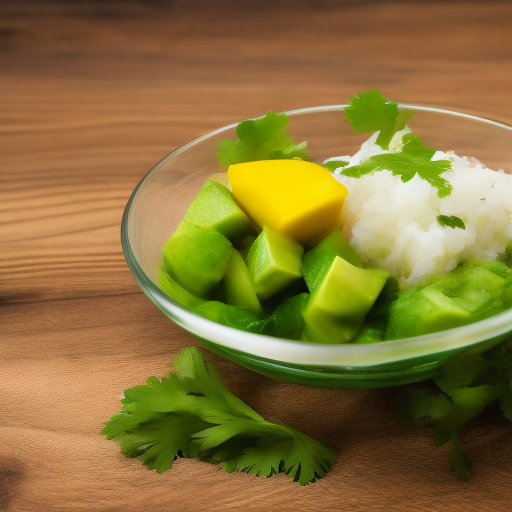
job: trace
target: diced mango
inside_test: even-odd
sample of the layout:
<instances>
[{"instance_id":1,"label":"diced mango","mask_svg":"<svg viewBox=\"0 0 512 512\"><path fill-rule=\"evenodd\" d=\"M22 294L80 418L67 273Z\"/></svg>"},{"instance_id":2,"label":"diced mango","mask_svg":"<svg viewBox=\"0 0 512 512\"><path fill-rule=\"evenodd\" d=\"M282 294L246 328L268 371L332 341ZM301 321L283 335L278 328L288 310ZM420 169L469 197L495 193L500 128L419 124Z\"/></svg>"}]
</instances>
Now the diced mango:
<instances>
[{"instance_id":1,"label":"diced mango","mask_svg":"<svg viewBox=\"0 0 512 512\"><path fill-rule=\"evenodd\" d=\"M317 164L300 160L266 160L231 165L228 170L228 177L232 187L233 194L239 203L262 228L267 226L301 244L306 244L312 239L332 228L337 221L347 193L346 188L337 181L328 170Z\"/></svg>"}]
</instances>

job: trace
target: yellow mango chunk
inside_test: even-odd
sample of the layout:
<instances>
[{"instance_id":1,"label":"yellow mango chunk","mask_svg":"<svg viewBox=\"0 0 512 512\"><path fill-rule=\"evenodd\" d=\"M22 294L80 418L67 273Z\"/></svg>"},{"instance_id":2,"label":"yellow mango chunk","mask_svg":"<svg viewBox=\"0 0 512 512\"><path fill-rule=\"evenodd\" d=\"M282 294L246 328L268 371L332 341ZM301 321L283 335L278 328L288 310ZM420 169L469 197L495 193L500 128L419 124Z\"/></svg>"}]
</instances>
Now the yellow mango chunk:
<instances>
[{"instance_id":1,"label":"yellow mango chunk","mask_svg":"<svg viewBox=\"0 0 512 512\"><path fill-rule=\"evenodd\" d=\"M233 164L228 168L228 178L231 185L233 194L239 203L261 228L267 226L293 239L302 245L331 229L337 222L348 190L336 180L326 168L316 164L300 160L266 160Z\"/></svg>"}]
</instances>

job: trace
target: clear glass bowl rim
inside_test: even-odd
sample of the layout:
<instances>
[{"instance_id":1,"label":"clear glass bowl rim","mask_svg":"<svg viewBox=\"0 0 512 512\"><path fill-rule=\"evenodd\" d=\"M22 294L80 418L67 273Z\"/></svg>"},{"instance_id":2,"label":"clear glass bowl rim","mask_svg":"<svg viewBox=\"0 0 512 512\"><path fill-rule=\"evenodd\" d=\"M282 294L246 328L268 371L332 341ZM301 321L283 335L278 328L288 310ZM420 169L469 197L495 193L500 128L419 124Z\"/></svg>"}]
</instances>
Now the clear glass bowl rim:
<instances>
[{"instance_id":1,"label":"clear glass bowl rim","mask_svg":"<svg viewBox=\"0 0 512 512\"><path fill-rule=\"evenodd\" d=\"M270 360L284 363L322 367L342 366L346 368L366 368L386 364L395 363L469 347L483 341L500 337L512 331L512 309L472 324L448 330L420 336L367 344L319 344L278 338L242 331L216 323L194 313L176 301L155 284L141 267L132 250L129 235L130 214L139 192L149 178L167 161L207 139L236 127L237 123L233 123L200 136L177 148L164 157L149 170L136 186L126 205L121 222L121 244L128 266L139 284L148 297L177 324L194 334L226 348ZM398 103L401 108L460 117L512 131L512 126L499 121L466 113L422 105ZM341 104L303 108L284 112L290 116L341 110L349 105Z\"/></svg>"}]
</instances>

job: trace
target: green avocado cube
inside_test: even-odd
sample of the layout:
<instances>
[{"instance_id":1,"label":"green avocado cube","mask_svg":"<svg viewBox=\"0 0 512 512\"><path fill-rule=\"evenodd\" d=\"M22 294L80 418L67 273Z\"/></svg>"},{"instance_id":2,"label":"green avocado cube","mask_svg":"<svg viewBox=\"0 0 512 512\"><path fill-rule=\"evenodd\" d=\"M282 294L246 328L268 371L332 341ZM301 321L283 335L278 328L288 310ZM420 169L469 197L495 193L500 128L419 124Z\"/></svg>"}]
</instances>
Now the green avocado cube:
<instances>
[{"instance_id":1,"label":"green avocado cube","mask_svg":"<svg viewBox=\"0 0 512 512\"><path fill-rule=\"evenodd\" d=\"M391 276L386 282L380 294L370 310L367 314L360 329L355 337L351 341L351 343L362 344L384 341L389 313L389 309L393 303L399 297L399 286L398 281Z\"/></svg>"},{"instance_id":2,"label":"green avocado cube","mask_svg":"<svg viewBox=\"0 0 512 512\"><path fill-rule=\"evenodd\" d=\"M432 333L461 326L495 314L506 309L506 292L508 280L501 276L509 277L507 267L499 263L467 263L457 268L433 283L422 288L414 288L403 294L391 305L386 333L386 339L395 339Z\"/></svg>"},{"instance_id":3,"label":"green avocado cube","mask_svg":"<svg viewBox=\"0 0 512 512\"><path fill-rule=\"evenodd\" d=\"M292 239L273 230L265 227L253 243L247 255L247 266L256 294L260 300L266 300L287 287L302 277L302 263L303 247Z\"/></svg>"},{"instance_id":4,"label":"green avocado cube","mask_svg":"<svg viewBox=\"0 0 512 512\"><path fill-rule=\"evenodd\" d=\"M311 341L321 343L345 343L351 340L358 332L366 315L376 300L389 277L389 273L382 269L362 269L353 265L337 255L325 277L312 295L303 314L305 325L305 337Z\"/></svg>"},{"instance_id":5,"label":"green avocado cube","mask_svg":"<svg viewBox=\"0 0 512 512\"><path fill-rule=\"evenodd\" d=\"M247 310L256 315L261 316L263 312L260 302L254 290L246 263L237 249L233 248L228 266L222 280L224 295L227 303Z\"/></svg>"},{"instance_id":6,"label":"green avocado cube","mask_svg":"<svg viewBox=\"0 0 512 512\"><path fill-rule=\"evenodd\" d=\"M245 331L254 333L261 334L265 328L267 320L263 319L244 309L217 301L208 301L197 306L194 310L197 314L203 317L226 326Z\"/></svg>"},{"instance_id":7,"label":"green avocado cube","mask_svg":"<svg viewBox=\"0 0 512 512\"><path fill-rule=\"evenodd\" d=\"M455 301L437 290L430 289L428 287L414 293L401 296L391 305L386 332L385 339L396 339L421 335L440 331L460 326L470 322L470 313L457 305Z\"/></svg>"},{"instance_id":8,"label":"green avocado cube","mask_svg":"<svg viewBox=\"0 0 512 512\"><path fill-rule=\"evenodd\" d=\"M340 229L335 229L317 245L305 253L303 257L303 275L309 290L312 294L320 284L329 270L336 256L340 257L357 267L364 268L365 265L363 261L351 246L345 240Z\"/></svg>"},{"instance_id":9,"label":"green avocado cube","mask_svg":"<svg viewBox=\"0 0 512 512\"><path fill-rule=\"evenodd\" d=\"M461 308L471 313L476 313L482 310L500 297L506 288L507 282L506 278L508 271L507 266L497 263L487 268L485 264L477 264L467 263L462 266L457 268L436 282L420 291L420 293L426 290L436 290L453 300ZM499 270L504 271L503 277L498 274ZM501 269L496 265L502 265Z\"/></svg>"},{"instance_id":10,"label":"green avocado cube","mask_svg":"<svg viewBox=\"0 0 512 512\"><path fill-rule=\"evenodd\" d=\"M213 227L227 238L231 240L239 236L245 232L249 225L249 221L246 215L237 204L231 191L225 186L215 180L209 179L202 188L189 207L185 215L184 219L195 224L206 227Z\"/></svg>"},{"instance_id":11,"label":"green avocado cube","mask_svg":"<svg viewBox=\"0 0 512 512\"><path fill-rule=\"evenodd\" d=\"M503 304L505 308L511 308L512 306L512 283L509 279L509 283L502 295L501 298L502 304Z\"/></svg>"},{"instance_id":12,"label":"green avocado cube","mask_svg":"<svg viewBox=\"0 0 512 512\"><path fill-rule=\"evenodd\" d=\"M204 303L205 299L196 296L192 294L176 282L162 266L158 271L158 279L161 289L167 293L168 295L181 304L191 309L192 309Z\"/></svg>"},{"instance_id":13,"label":"green avocado cube","mask_svg":"<svg viewBox=\"0 0 512 512\"><path fill-rule=\"evenodd\" d=\"M304 326L302 314L310 296L308 293L301 293L285 299L281 304L280 303L269 316L269 322L266 327L264 334L276 337L291 339L300 340Z\"/></svg>"},{"instance_id":14,"label":"green avocado cube","mask_svg":"<svg viewBox=\"0 0 512 512\"><path fill-rule=\"evenodd\" d=\"M175 232L163 247L163 257L164 267L171 277L192 294L203 297L220 282L228 266L232 249L232 243L214 228L197 225L188 221L184 220L180 224Z\"/></svg>"},{"instance_id":15,"label":"green avocado cube","mask_svg":"<svg viewBox=\"0 0 512 512\"><path fill-rule=\"evenodd\" d=\"M246 260L249 251L257 236L250 234L243 237L238 245L238 249L240 253L244 260Z\"/></svg>"}]
</instances>

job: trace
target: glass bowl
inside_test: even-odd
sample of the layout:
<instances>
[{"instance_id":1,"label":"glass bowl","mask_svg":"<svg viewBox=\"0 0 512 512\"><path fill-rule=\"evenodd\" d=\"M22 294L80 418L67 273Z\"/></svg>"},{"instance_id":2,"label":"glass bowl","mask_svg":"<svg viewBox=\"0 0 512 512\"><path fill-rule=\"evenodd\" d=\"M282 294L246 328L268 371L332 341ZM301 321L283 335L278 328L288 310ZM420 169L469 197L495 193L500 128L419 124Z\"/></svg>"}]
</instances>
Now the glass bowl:
<instances>
[{"instance_id":1,"label":"glass bowl","mask_svg":"<svg viewBox=\"0 0 512 512\"><path fill-rule=\"evenodd\" d=\"M245 332L221 325L199 316L177 302L160 288L157 275L162 259L162 248L182 219L189 205L209 176L220 171L216 156L219 140L236 137L234 124L204 135L176 149L155 165L137 185L126 206L121 227L122 246L129 267L144 292L165 315L196 337L208 349L257 372L291 382L326 388L373 388L410 383L435 376L448 359L465 351L483 351L505 339L512 331L512 309L473 324L427 335L369 344L319 344L277 338ZM512 174L512 127L496 121L430 107L399 104L400 108L414 110L415 114L410 123L414 133L422 137L424 144L440 150L454 150L459 156L474 156L490 168ZM288 112L290 120L287 130L297 142L307 141L309 153L314 161L321 163L329 157L354 153L369 136L355 134L349 123L343 122L345 104L307 108Z\"/></svg>"}]
</instances>

